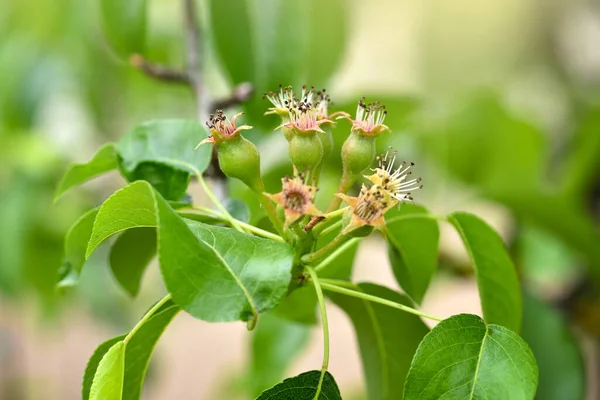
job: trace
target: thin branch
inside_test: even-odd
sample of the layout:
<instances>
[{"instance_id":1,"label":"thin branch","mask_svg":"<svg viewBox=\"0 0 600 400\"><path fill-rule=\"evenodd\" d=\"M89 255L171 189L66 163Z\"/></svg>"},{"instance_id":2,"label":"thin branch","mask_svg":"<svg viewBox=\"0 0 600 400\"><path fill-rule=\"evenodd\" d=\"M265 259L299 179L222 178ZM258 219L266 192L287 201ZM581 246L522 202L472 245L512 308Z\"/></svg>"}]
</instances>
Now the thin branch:
<instances>
[{"instance_id":1,"label":"thin branch","mask_svg":"<svg viewBox=\"0 0 600 400\"><path fill-rule=\"evenodd\" d=\"M217 100L214 101L211 107L211 110L221 109L225 109L233 106L239 104L243 103L247 101L252 97L254 90L253 85L248 82L243 82L238 85L234 88L232 93L229 97Z\"/></svg>"},{"instance_id":2,"label":"thin branch","mask_svg":"<svg viewBox=\"0 0 600 400\"><path fill-rule=\"evenodd\" d=\"M190 81L188 75L183 71L178 71L156 64L148 62L141 54L132 54L129 60L130 65L140 70L150 77L163 81L171 83L181 83L179 84L189 85Z\"/></svg>"},{"instance_id":3,"label":"thin branch","mask_svg":"<svg viewBox=\"0 0 600 400\"><path fill-rule=\"evenodd\" d=\"M196 4L195 0L183 0L184 4L184 12L185 32L187 49L186 53L187 65L187 73L196 100L197 114L197 118L201 121L207 121L210 113L210 106L211 102L210 95L203 83L200 55L202 52L200 36L200 30L198 22Z\"/></svg>"}]
</instances>

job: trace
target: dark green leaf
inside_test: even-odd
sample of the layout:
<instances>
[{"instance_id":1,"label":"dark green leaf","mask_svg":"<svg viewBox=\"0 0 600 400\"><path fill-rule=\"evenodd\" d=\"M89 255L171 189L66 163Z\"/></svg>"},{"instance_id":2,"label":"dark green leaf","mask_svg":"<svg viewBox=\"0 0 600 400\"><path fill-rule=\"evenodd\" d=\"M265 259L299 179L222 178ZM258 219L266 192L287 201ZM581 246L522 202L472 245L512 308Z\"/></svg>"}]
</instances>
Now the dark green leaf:
<instances>
[{"instance_id":1,"label":"dark green leaf","mask_svg":"<svg viewBox=\"0 0 600 400\"><path fill-rule=\"evenodd\" d=\"M401 288L417 303L421 303L431 280L437 269L439 230L436 220L428 218L419 218L419 215L425 215L429 212L424 208L410 205L403 205L399 212L386 214L388 247L389 255L395 277Z\"/></svg>"},{"instance_id":2,"label":"dark green leaf","mask_svg":"<svg viewBox=\"0 0 600 400\"><path fill-rule=\"evenodd\" d=\"M132 296L136 296L139 291L141 281L144 271L156 253L156 228L137 228L128 230L119 235L112 247L110 253L110 266L114 276L122 287Z\"/></svg>"},{"instance_id":3,"label":"dark green leaf","mask_svg":"<svg viewBox=\"0 0 600 400\"><path fill-rule=\"evenodd\" d=\"M286 321L269 313L262 316L252 338L251 352L252 358L251 366L248 372L248 385L253 398L264 390L274 385L282 379L286 370L297 355L303 350L309 339L310 330L308 326Z\"/></svg>"},{"instance_id":4,"label":"dark green leaf","mask_svg":"<svg viewBox=\"0 0 600 400\"><path fill-rule=\"evenodd\" d=\"M237 84L243 82L255 82L256 75L255 64L255 40L252 22L251 9L251 2L244 0L231 0L227 2L218 0L208 1L213 41L222 65L233 83Z\"/></svg>"},{"instance_id":5,"label":"dark green leaf","mask_svg":"<svg viewBox=\"0 0 600 400\"><path fill-rule=\"evenodd\" d=\"M422 339L430 331L419 317L387 306L339 294L327 293L333 302L344 310L351 319L355 329L360 349L369 397L372 400L393 400L398 399L403 389L405 378L409 370L413 356ZM362 283L355 288L365 293L383 298L412 307L412 303L407 297L382 286L366 283Z\"/></svg>"},{"instance_id":6,"label":"dark green leaf","mask_svg":"<svg viewBox=\"0 0 600 400\"><path fill-rule=\"evenodd\" d=\"M244 201L237 199L230 199L226 202L225 207L230 214L232 216L236 219L243 222L248 223L250 219L250 212L248 207Z\"/></svg>"},{"instance_id":7,"label":"dark green leaf","mask_svg":"<svg viewBox=\"0 0 600 400\"><path fill-rule=\"evenodd\" d=\"M515 268L508 254L501 237L488 225L484 221L472 214L461 212L457 212L448 216L448 220L456 229L464 243L475 270L482 308L486 322L501 324L516 332L520 331L522 319L522 307L521 292Z\"/></svg>"},{"instance_id":8,"label":"dark green leaf","mask_svg":"<svg viewBox=\"0 0 600 400\"><path fill-rule=\"evenodd\" d=\"M121 400L123 387L124 374L125 346L124 342L120 341L112 346L106 353L101 360L96 370L90 390L89 400Z\"/></svg>"},{"instance_id":9,"label":"dark green leaf","mask_svg":"<svg viewBox=\"0 0 600 400\"><path fill-rule=\"evenodd\" d=\"M313 400L317 394L317 388L321 375L321 371L309 371L292 378L287 379L261 394L256 400ZM319 400L340 400L342 399L336 383L332 375L326 371L323 381L320 393L318 397Z\"/></svg>"},{"instance_id":10,"label":"dark green leaf","mask_svg":"<svg viewBox=\"0 0 600 400\"><path fill-rule=\"evenodd\" d=\"M89 239L92 233L93 225L99 209L94 209L89 211L78 219L71 227L68 231L65 237L64 249L65 253L65 263L69 265L78 275L81 271L86 259L86 251Z\"/></svg>"},{"instance_id":11,"label":"dark green leaf","mask_svg":"<svg viewBox=\"0 0 600 400\"><path fill-rule=\"evenodd\" d=\"M98 366L103 358L109 350L115 344L122 341L127 335L122 335L110 339L98 346L89 360L86 367L83 379L82 388L82 400L89 400L90 396L90 391L94 377L98 368Z\"/></svg>"},{"instance_id":12,"label":"dark green leaf","mask_svg":"<svg viewBox=\"0 0 600 400\"><path fill-rule=\"evenodd\" d=\"M124 136L116 146L120 157L120 168L124 176L131 182L137 180L146 180L153 184L161 194L170 200L180 200L183 196L188 183L190 174L200 174L208 167L211 156L211 146L202 146L195 150L195 146L207 135L206 129L198 122L190 120L158 120L145 123L138 126Z\"/></svg>"},{"instance_id":13,"label":"dark green leaf","mask_svg":"<svg viewBox=\"0 0 600 400\"><path fill-rule=\"evenodd\" d=\"M307 83L320 86L327 84L330 77L336 72L342 61L347 49L348 33L348 24L350 20L349 9L345 0L311 0L303 3L310 9L310 20L312 27L308 29L309 41L308 45L309 49L306 63L307 71Z\"/></svg>"},{"instance_id":14,"label":"dark green leaf","mask_svg":"<svg viewBox=\"0 0 600 400\"><path fill-rule=\"evenodd\" d=\"M100 0L102 22L104 33L109 43L116 53L122 57L126 58L133 53L142 53L144 49L146 30L146 0L129 0L125 1L117 0Z\"/></svg>"},{"instance_id":15,"label":"dark green leaf","mask_svg":"<svg viewBox=\"0 0 600 400\"><path fill-rule=\"evenodd\" d=\"M128 181L144 180L150 183L161 195L167 199L180 201L185 198L187 188L191 178L190 172L179 170L175 168L161 164L152 162L141 162L136 168L132 174L128 176Z\"/></svg>"},{"instance_id":16,"label":"dark green leaf","mask_svg":"<svg viewBox=\"0 0 600 400\"><path fill-rule=\"evenodd\" d=\"M173 318L181 309L171 301L168 301L157 310L142 326L131 338L126 348L125 357L125 375L122 400L139 400L149 362L155 347L162 334Z\"/></svg>"},{"instance_id":17,"label":"dark green leaf","mask_svg":"<svg viewBox=\"0 0 600 400\"><path fill-rule=\"evenodd\" d=\"M486 325L482 319L473 315L461 314L442 321L424 338L416 353L406 380L404 395L404 400L457 399L531 400L534 396L538 382L538 369L531 351L519 335L504 327L494 324Z\"/></svg>"},{"instance_id":18,"label":"dark green leaf","mask_svg":"<svg viewBox=\"0 0 600 400\"><path fill-rule=\"evenodd\" d=\"M88 248L88 255L104 240L115 233L134 227L156 227L159 220L158 248L161 270L167 287L175 302L195 317L209 321L220 321L247 320L258 312L266 311L276 306L285 294L291 277L291 270L294 254L289 245L248 235L228 228L215 227L190 220L184 221L147 182L139 180L118 191L103 204L98 213Z\"/></svg>"},{"instance_id":19,"label":"dark green leaf","mask_svg":"<svg viewBox=\"0 0 600 400\"><path fill-rule=\"evenodd\" d=\"M524 295L524 315L522 333L522 337L530 346L539 366L539 384L536 398L540 400L581 400L585 399L586 384L584 363L578 342L569 328L567 322L559 313L540 301L530 296Z\"/></svg>"},{"instance_id":20,"label":"dark green leaf","mask_svg":"<svg viewBox=\"0 0 600 400\"><path fill-rule=\"evenodd\" d=\"M106 172L113 170L117 168L117 154L114 143L107 143L100 148L89 162L81 164L74 164L70 166L62 178L55 193L54 201L56 201L66 193L70 189Z\"/></svg>"}]
</instances>

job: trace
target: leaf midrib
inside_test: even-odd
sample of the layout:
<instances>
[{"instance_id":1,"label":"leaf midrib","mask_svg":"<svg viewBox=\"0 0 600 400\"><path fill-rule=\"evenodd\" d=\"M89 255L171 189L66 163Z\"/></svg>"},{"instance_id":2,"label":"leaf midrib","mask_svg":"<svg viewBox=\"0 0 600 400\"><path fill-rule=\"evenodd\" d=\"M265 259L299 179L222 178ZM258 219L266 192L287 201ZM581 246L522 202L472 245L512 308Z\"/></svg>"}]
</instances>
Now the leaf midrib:
<instances>
[{"instance_id":1,"label":"leaf midrib","mask_svg":"<svg viewBox=\"0 0 600 400\"><path fill-rule=\"evenodd\" d=\"M489 329L486 323L486 328L484 336L482 340L477 363L474 375L472 388L471 391L469 398L471 400L473 400L474 393L477 382L481 361L487 337L489 336Z\"/></svg>"}]
</instances>

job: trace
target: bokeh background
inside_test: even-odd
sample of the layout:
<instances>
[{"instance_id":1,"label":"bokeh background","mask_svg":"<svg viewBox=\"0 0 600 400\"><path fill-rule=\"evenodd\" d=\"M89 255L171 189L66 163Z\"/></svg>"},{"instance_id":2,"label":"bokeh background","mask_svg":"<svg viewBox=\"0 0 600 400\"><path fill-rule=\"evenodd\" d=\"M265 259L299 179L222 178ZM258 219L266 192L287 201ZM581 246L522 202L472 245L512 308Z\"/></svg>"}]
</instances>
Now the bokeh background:
<instances>
[{"instance_id":1,"label":"bokeh background","mask_svg":"<svg viewBox=\"0 0 600 400\"><path fill-rule=\"evenodd\" d=\"M238 83L251 82L256 94L245 106L246 121L257 128L249 135L263 150L263 165L268 187L276 190L280 177L289 171L283 137L272 131L278 121L260 116L268 104L260 98L263 91L276 89L278 83L326 85L337 110L352 112L360 96L386 103L392 134L380 137L380 150L395 146L402 158L415 161L426 186L415 199L436 215L464 209L479 214L499 231L507 242L526 291L524 335L540 364L539 400L597 399L600 378L600 95L600 2L593 0L404 0L212 0L199 1L198 14L202 28L202 59L206 88L215 99L227 97ZM115 282L107 265L108 249L100 250L88 261L77 285L57 288L65 232L79 216L102 201L125 182L115 173L92 181L53 204L54 188L69 163L87 161L104 142L116 140L139 123L158 118L196 118L194 99L188 88L151 79L111 51L102 26L98 0L5 0L0 3L0 400L79 399L84 366L98 343L129 329L164 290L155 264L147 270L140 295L132 300ZM259 338L250 335L242 324L206 324L181 313L169 327L157 347L143 397L149 399L243 399L285 376L320 367L320 330L309 326L286 326L285 341L273 341L267 323ZM458 238L443 226L438 273L422 308L443 317L462 312L480 313L472 271ZM149 60L181 69L186 56L181 2L169 0L147 0L147 42L143 55ZM364 399L361 366L350 321L332 306L332 339L331 368L346 399ZM378 236L361 243L353 277L397 288L388 263L385 242ZM321 202L326 203L340 176L339 156L333 156L324 174ZM334 132L339 146L350 128L342 121ZM275 342L268 369L258 355ZM227 193L234 197L247 198L240 186L232 182ZM190 188L196 202L203 202L201 191Z\"/></svg>"}]
</instances>

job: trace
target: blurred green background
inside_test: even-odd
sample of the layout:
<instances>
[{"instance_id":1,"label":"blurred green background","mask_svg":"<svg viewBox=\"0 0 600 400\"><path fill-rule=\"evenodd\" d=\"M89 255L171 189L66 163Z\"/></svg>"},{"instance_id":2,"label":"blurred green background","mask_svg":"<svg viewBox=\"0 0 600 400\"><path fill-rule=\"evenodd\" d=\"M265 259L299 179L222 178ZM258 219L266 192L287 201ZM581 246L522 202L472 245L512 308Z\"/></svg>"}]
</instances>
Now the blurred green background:
<instances>
[{"instance_id":1,"label":"blurred green background","mask_svg":"<svg viewBox=\"0 0 600 400\"><path fill-rule=\"evenodd\" d=\"M242 108L247 114L244 121L257 128L249 135L261 148L268 191L277 191L280 177L290 171L283 137L271 132L278 120L261 116L268 105L261 94L282 84L326 86L335 103L333 110L353 111L360 96L386 103L391 134L378 139L381 152L392 144L403 158L415 161L426 186L415 199L437 215L463 209L477 213L499 230L509 246L527 293L524 334L541 364L539 399L595 399L600 371L600 93L600 5L596 0L507 0L500 2L473 0L325 0L203 0L198 2L205 86L215 100L228 97L235 85L250 81L256 93ZM133 301L116 285L107 265L107 249L90 259L76 287L57 289L65 232L79 216L102 201L125 182L114 173L96 180L52 203L55 188L68 163L87 161L102 143L118 139L137 124L156 118L197 118L192 92L184 86L156 81L133 68L105 34L117 28L104 25L98 0L5 0L0 3L0 399L78 399L83 366L97 343L128 328L162 289L156 269L148 272L141 295ZM146 398L244 398L242 368L248 362L248 339L240 326L211 326L182 316L157 352ZM445 315L471 310L477 300L470 269L455 236L443 233L439 274L427 305ZM147 0L146 44L141 51L147 60L176 68L185 67L185 35L180 1ZM373 271L374 266L385 270L385 253L378 238L361 246L355 274L395 287L388 272ZM356 382L361 370L356 356L349 356L355 365L345 372L342 360L333 365L343 393L360 395L362 386ZM334 156L325 172L319 202L327 204L340 176L339 155ZM209 358L206 343L213 341L230 348L215 367L218 351ZM350 127L342 121L333 132L339 148ZM338 334L349 352L356 353L349 328ZM239 184L229 185L232 197L248 198ZM471 295L448 302L455 290ZM318 356L298 361L316 367Z\"/></svg>"}]
</instances>

